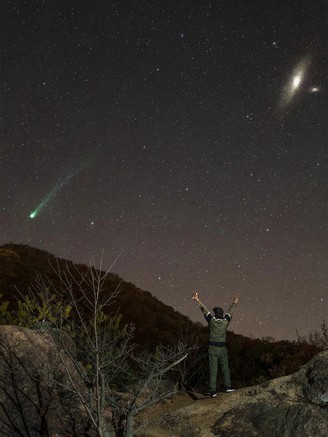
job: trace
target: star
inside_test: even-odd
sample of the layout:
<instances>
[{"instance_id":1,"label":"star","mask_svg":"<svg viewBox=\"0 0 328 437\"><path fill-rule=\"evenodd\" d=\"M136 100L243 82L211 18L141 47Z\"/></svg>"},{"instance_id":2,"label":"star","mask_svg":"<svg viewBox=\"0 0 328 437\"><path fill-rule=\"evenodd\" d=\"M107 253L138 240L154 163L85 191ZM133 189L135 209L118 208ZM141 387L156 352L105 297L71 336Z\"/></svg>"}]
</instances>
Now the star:
<instances>
[{"instance_id":1,"label":"star","mask_svg":"<svg viewBox=\"0 0 328 437\"><path fill-rule=\"evenodd\" d=\"M64 6L16 10L9 1L0 31L0 54L2 61L0 89L4 107L0 119L1 138L0 153L4 163L1 169L0 245L13 241L38 247L66 259L88 264L90 257L104 249L109 260L125 249L112 271L155 296L196 321L204 321L197 308L189 313L185 300L193 287L204 287L204 301L213 306L217 297L227 302L234 290L240 288L244 295L231 327L240 333L294 339L296 328L304 335L315 331L325 316L327 300L322 301L327 285L325 230L327 190L325 164L327 114L324 83L326 77L324 0L303 3L302 14L291 14L282 2L260 2L249 0L248 14L233 1L226 9L221 3L210 0L206 6L182 2L173 7L170 2L131 1L127 9L119 2L101 1L101 11L84 8L67 10ZM263 322L260 330L251 314L258 314ZM287 306L297 310L279 318ZM275 309L269 322L265 317L266 310ZM308 322L301 325L298 316Z\"/></svg>"}]
</instances>

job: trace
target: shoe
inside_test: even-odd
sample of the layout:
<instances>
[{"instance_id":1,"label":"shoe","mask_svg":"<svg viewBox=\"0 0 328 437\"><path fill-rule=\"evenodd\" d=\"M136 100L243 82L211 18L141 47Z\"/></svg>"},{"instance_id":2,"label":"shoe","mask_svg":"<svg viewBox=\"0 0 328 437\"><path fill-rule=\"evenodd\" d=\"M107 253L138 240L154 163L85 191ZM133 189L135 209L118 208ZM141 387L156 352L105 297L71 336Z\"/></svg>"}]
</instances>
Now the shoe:
<instances>
[{"instance_id":1,"label":"shoe","mask_svg":"<svg viewBox=\"0 0 328 437\"><path fill-rule=\"evenodd\" d=\"M211 398L217 397L217 392L216 391L212 391L210 394Z\"/></svg>"},{"instance_id":2,"label":"shoe","mask_svg":"<svg viewBox=\"0 0 328 437\"><path fill-rule=\"evenodd\" d=\"M228 393L233 392L236 390L232 388L226 388L225 392Z\"/></svg>"}]
</instances>

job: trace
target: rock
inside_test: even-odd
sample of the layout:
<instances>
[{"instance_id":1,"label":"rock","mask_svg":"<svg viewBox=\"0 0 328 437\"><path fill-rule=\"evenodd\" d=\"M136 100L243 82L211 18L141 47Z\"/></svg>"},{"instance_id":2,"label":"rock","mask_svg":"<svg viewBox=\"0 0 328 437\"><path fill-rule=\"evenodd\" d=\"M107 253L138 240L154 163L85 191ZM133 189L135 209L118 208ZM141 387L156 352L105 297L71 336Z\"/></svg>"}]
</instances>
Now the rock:
<instances>
[{"instance_id":1,"label":"rock","mask_svg":"<svg viewBox=\"0 0 328 437\"><path fill-rule=\"evenodd\" d=\"M303 405L298 404L294 405L287 402L273 402L257 401L245 405L241 405L231 410L215 423L212 429L213 435L223 437L251 437L256 436L285 437L326 436L328 420L327 416L323 423L323 416L320 411L310 407L305 408Z\"/></svg>"},{"instance_id":2,"label":"rock","mask_svg":"<svg viewBox=\"0 0 328 437\"><path fill-rule=\"evenodd\" d=\"M136 437L256 437L326 437L328 426L328 350L318 354L295 374L269 381L257 386L241 389L230 394L220 393L217 398L212 399L198 393L177 395L158 405L153 406L136 418ZM0 435L22 435L55 437L82 436L93 437L92 425L80 398L87 399L88 390L82 369L67 351L74 351L70 338L53 329L32 330L16 326L0 326ZM72 380L77 390L72 391Z\"/></svg>"},{"instance_id":3,"label":"rock","mask_svg":"<svg viewBox=\"0 0 328 437\"><path fill-rule=\"evenodd\" d=\"M19 435L59 437L89 435L90 423L79 397L70 390L69 374L73 380L81 394L86 394L86 387L75 364L60 346L60 342L54 343L51 334L16 326L0 326L0 427L4 435Z\"/></svg>"},{"instance_id":4,"label":"rock","mask_svg":"<svg viewBox=\"0 0 328 437\"><path fill-rule=\"evenodd\" d=\"M251 390L248 394L250 399L242 399L239 405L233 408L218 419L212 429L214 435L222 437L249 437L266 435L272 437L306 437L310 436L323 437L327 435L328 419L328 350L317 355L297 373L288 377L280 378L261 385L254 395Z\"/></svg>"},{"instance_id":5,"label":"rock","mask_svg":"<svg viewBox=\"0 0 328 437\"><path fill-rule=\"evenodd\" d=\"M187 400L185 395L183 404L181 397L171 400L171 405L162 405L157 412L149 410L148 425L140 428L135 436L142 437L163 437L167 435L173 436L204 437L216 436L225 437L326 437L328 428L328 351L324 351L315 356L308 364L304 366L295 374L270 381L257 386L238 390L231 394L220 394L214 399L205 399L201 397L196 400Z\"/></svg>"},{"instance_id":6,"label":"rock","mask_svg":"<svg viewBox=\"0 0 328 437\"><path fill-rule=\"evenodd\" d=\"M320 406L328 408L328 360L327 356L328 352L327 351L317 355L309 362L307 366L304 366L301 372L300 371L300 376L303 381L303 393L306 400L311 403L316 404Z\"/></svg>"}]
</instances>

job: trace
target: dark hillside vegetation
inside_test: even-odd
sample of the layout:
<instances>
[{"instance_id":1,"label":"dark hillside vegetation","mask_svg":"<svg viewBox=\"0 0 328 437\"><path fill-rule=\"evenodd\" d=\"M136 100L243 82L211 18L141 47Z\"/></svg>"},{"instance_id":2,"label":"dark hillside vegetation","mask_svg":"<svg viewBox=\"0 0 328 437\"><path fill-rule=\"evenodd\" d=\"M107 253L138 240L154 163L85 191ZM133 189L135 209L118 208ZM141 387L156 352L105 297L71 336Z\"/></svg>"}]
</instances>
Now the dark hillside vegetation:
<instances>
[{"instance_id":1,"label":"dark hillside vegetation","mask_svg":"<svg viewBox=\"0 0 328 437\"><path fill-rule=\"evenodd\" d=\"M104 284L104 292L109 294L115 290L121 290L118 295L108 308L108 313L120 316L121 325L133 324L135 328L133 342L137 344L139 349L148 349L153 350L160 345L172 345L182 341L196 348L187 361L186 368L180 372L183 376L183 384L187 387L202 389L207 388L207 327L199 323L194 323L187 317L161 302L149 292L142 290L134 285L125 281L116 274L109 274ZM228 333L230 365L233 382L236 387L241 387L259 383L269 379L290 374L296 371L319 351L326 347L323 336L327 329L323 322L322 334L318 333L311 337L311 341L300 339L296 342L282 341L276 342L272 339L252 339L230 332ZM46 278L59 295L63 293L61 284L55 270L64 270L65 266L74 267L77 271L87 274L89 267L85 265L75 265L70 261L60 259L45 251L25 245L7 244L0 248L0 309L8 304L7 310L14 313L18 304L34 285L39 273Z\"/></svg>"},{"instance_id":2,"label":"dark hillside vegetation","mask_svg":"<svg viewBox=\"0 0 328 437\"><path fill-rule=\"evenodd\" d=\"M124 281L116 274L109 274L105 283L105 292L109 293L118 288L120 292L115 300L108 309L113 314L120 313L122 323L131 323L135 325L135 343L155 346L160 343L166 344L177 341L179 332L191 323L187 317L177 312L171 307L163 303L146 291L139 289L134 285ZM67 264L73 267L73 262L60 259L45 251L25 245L8 244L0 248L0 291L3 300L9 300L9 309L15 309L19 300L28 293L28 289L34 285L38 273L46 277L61 294L61 286L54 268L62 269ZM89 267L85 265L75 265L79 271L86 273ZM198 330L204 329L198 326Z\"/></svg>"}]
</instances>

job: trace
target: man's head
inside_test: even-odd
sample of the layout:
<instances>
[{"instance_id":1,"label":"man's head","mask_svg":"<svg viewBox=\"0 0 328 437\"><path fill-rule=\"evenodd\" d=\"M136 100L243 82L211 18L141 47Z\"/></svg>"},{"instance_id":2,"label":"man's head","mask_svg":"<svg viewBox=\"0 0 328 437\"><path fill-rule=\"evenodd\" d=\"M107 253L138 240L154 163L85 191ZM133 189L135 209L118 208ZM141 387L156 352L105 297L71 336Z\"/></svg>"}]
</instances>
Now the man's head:
<instances>
[{"instance_id":1,"label":"man's head","mask_svg":"<svg viewBox=\"0 0 328 437\"><path fill-rule=\"evenodd\" d=\"M219 307L214 307L213 309L215 317L216 318L223 318L223 309Z\"/></svg>"}]
</instances>

